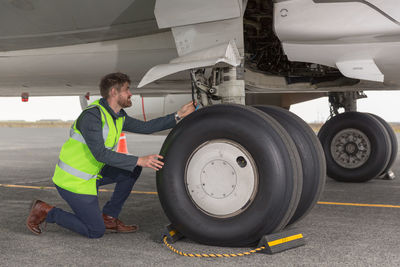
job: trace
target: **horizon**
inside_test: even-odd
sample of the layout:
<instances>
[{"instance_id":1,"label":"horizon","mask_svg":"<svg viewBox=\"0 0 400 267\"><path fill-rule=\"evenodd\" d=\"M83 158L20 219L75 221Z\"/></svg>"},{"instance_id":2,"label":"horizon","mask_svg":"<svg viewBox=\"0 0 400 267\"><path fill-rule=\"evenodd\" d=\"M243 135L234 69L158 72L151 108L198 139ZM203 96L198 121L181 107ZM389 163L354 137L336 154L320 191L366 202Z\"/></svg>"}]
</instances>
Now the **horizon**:
<instances>
[{"instance_id":1,"label":"horizon","mask_svg":"<svg viewBox=\"0 0 400 267\"><path fill-rule=\"evenodd\" d=\"M73 121L78 117L81 112L80 100L78 96L52 96L50 97L30 97L28 102L22 102L20 97L0 97L0 121L24 121L28 122L45 121ZM395 123L400 123L400 105L397 103L400 98L400 91L366 91L368 98L357 100L357 111L372 113L381 117L388 122ZM297 104L291 106L290 110L308 123L322 123L326 121L329 116L329 106L327 97L312 100ZM150 105L145 108L151 110Z\"/></svg>"}]
</instances>

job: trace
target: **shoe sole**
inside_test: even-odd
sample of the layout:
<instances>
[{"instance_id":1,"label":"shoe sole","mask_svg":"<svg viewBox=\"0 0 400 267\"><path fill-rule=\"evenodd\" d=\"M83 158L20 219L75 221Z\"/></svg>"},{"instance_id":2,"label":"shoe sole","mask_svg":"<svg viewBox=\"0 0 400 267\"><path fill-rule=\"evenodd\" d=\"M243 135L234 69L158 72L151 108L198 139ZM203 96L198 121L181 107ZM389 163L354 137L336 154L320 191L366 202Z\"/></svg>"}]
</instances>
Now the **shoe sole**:
<instances>
[{"instance_id":1,"label":"shoe sole","mask_svg":"<svg viewBox=\"0 0 400 267\"><path fill-rule=\"evenodd\" d=\"M29 226L28 221L30 217L34 206L38 200L34 199L36 200L34 200L31 202L30 211L28 216L26 220L26 225L29 230L33 233L37 235L39 235L42 233L38 233L32 230Z\"/></svg>"},{"instance_id":2,"label":"shoe sole","mask_svg":"<svg viewBox=\"0 0 400 267\"><path fill-rule=\"evenodd\" d=\"M113 229L106 229L105 233L134 233L138 231L139 230L139 226L136 230L130 231L120 231Z\"/></svg>"}]
</instances>

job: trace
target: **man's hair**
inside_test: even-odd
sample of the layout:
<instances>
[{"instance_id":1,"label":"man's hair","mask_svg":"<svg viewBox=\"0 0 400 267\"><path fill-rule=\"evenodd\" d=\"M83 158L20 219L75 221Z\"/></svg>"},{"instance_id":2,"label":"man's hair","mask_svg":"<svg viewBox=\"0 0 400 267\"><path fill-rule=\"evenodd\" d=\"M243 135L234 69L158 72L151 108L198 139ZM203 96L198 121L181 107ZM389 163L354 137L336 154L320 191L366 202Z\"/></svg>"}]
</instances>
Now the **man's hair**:
<instances>
[{"instance_id":1,"label":"man's hair","mask_svg":"<svg viewBox=\"0 0 400 267\"><path fill-rule=\"evenodd\" d=\"M111 73L106 75L102 78L99 86L100 88L100 93L103 98L107 99L112 88L116 88L119 92L121 88L126 82L129 84L131 83L129 76L120 72L116 72L118 73Z\"/></svg>"}]
</instances>

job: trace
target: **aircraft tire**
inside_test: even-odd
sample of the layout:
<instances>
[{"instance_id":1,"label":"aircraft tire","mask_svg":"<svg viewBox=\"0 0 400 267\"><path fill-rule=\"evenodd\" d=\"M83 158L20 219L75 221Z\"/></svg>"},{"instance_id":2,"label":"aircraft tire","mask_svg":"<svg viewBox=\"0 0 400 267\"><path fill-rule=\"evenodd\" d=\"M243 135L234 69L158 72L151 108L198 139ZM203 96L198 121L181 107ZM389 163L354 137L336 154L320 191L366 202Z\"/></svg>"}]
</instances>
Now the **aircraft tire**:
<instances>
[{"instance_id":1,"label":"aircraft tire","mask_svg":"<svg viewBox=\"0 0 400 267\"><path fill-rule=\"evenodd\" d=\"M390 137L386 129L375 117L365 113L355 112L346 112L338 115L327 121L321 128L318 134L321 143L324 150L327 164L327 175L335 180L343 182L365 182L379 176L386 167L389 161L391 153Z\"/></svg>"},{"instance_id":2,"label":"aircraft tire","mask_svg":"<svg viewBox=\"0 0 400 267\"><path fill-rule=\"evenodd\" d=\"M382 175L388 172L392 166L396 159L398 150L398 144L396 135L392 127L382 118L374 114L368 113L378 119L380 123L384 126L388 133L390 138L391 146L391 155L388 163L386 167L382 172L380 175Z\"/></svg>"},{"instance_id":3,"label":"aircraft tire","mask_svg":"<svg viewBox=\"0 0 400 267\"><path fill-rule=\"evenodd\" d=\"M160 201L165 213L175 228L186 237L203 244L223 246L246 246L255 245L263 235L282 230L288 223L298 204L302 183L302 175L301 162L295 144L289 135L273 118L254 108L237 105L220 104L200 109L182 120L169 134L159 153L164 156L164 166L157 174L157 188Z\"/></svg>"},{"instance_id":4,"label":"aircraft tire","mask_svg":"<svg viewBox=\"0 0 400 267\"><path fill-rule=\"evenodd\" d=\"M289 223L290 225L304 218L313 208L320 197L324 187L326 179L326 163L323 149L315 133L308 125L308 124L295 114L285 109L274 106L254 106L272 117L282 125L283 127L289 134L295 143L302 163L303 181L302 191L299 203L296 210Z\"/></svg>"}]
</instances>

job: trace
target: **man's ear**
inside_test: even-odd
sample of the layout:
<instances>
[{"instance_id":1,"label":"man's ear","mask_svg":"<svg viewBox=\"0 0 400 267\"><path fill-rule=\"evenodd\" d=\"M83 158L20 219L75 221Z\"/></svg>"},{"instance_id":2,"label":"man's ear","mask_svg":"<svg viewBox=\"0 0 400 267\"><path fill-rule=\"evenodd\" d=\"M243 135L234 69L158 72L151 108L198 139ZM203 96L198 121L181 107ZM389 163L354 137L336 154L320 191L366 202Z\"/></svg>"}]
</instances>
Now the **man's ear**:
<instances>
[{"instance_id":1,"label":"man's ear","mask_svg":"<svg viewBox=\"0 0 400 267\"><path fill-rule=\"evenodd\" d=\"M116 88L112 87L110 91L110 96L114 96L117 95L117 91Z\"/></svg>"}]
</instances>

